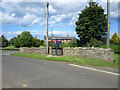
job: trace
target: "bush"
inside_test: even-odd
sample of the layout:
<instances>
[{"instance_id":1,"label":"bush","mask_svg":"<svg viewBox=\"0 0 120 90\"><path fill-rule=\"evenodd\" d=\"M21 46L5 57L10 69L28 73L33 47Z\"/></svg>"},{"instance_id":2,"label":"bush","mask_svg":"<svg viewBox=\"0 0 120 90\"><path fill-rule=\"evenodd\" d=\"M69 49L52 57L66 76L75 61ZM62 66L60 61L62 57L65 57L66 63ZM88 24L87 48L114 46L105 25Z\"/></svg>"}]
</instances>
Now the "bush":
<instances>
[{"instance_id":1,"label":"bush","mask_svg":"<svg viewBox=\"0 0 120 90\"><path fill-rule=\"evenodd\" d=\"M116 53L120 53L120 45L112 44L110 44L110 48L113 49L114 52ZM106 45L102 45L102 46L99 47L101 48L106 48Z\"/></svg>"},{"instance_id":2,"label":"bush","mask_svg":"<svg viewBox=\"0 0 120 90\"><path fill-rule=\"evenodd\" d=\"M63 45L62 43L62 48L67 47L69 47L69 45L65 43Z\"/></svg>"},{"instance_id":3,"label":"bush","mask_svg":"<svg viewBox=\"0 0 120 90\"><path fill-rule=\"evenodd\" d=\"M36 47L38 47L42 44L41 43L40 39L34 38L33 41L34 41L34 45L32 46Z\"/></svg>"},{"instance_id":4,"label":"bush","mask_svg":"<svg viewBox=\"0 0 120 90\"><path fill-rule=\"evenodd\" d=\"M77 43L77 39L75 38L69 42L68 45L70 47L77 47L78 46Z\"/></svg>"}]
</instances>

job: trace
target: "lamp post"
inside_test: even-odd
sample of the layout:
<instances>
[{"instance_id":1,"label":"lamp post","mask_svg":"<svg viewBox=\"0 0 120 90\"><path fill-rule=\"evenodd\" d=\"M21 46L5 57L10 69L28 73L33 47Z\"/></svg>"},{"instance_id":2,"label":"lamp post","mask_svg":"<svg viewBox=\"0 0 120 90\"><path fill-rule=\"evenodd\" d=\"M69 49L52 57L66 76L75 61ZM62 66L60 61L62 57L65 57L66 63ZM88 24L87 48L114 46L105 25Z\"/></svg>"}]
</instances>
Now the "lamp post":
<instances>
[{"instance_id":1,"label":"lamp post","mask_svg":"<svg viewBox=\"0 0 120 90\"><path fill-rule=\"evenodd\" d=\"M109 39L110 35L110 0L107 0L107 36L106 47L108 50L109 46L109 41L110 37Z\"/></svg>"},{"instance_id":2,"label":"lamp post","mask_svg":"<svg viewBox=\"0 0 120 90\"><path fill-rule=\"evenodd\" d=\"M49 3L47 1L47 28L46 26L47 30L46 36L47 44L47 48L46 46L47 53L48 55L48 15Z\"/></svg>"}]
</instances>

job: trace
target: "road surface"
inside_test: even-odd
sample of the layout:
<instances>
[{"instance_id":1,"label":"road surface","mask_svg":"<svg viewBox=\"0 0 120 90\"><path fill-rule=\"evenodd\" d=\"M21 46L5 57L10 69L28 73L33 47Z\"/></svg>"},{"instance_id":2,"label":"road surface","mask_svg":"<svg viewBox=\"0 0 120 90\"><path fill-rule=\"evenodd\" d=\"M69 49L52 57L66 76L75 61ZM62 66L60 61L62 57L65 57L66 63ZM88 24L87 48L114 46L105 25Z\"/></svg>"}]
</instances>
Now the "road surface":
<instances>
[{"instance_id":1,"label":"road surface","mask_svg":"<svg viewBox=\"0 0 120 90\"><path fill-rule=\"evenodd\" d=\"M2 87L5 88L118 88L118 76L94 71L89 70L80 68L78 67L71 66L66 63L62 62L52 61L42 60L26 58L14 56L6 55L2 55Z\"/></svg>"}]
</instances>

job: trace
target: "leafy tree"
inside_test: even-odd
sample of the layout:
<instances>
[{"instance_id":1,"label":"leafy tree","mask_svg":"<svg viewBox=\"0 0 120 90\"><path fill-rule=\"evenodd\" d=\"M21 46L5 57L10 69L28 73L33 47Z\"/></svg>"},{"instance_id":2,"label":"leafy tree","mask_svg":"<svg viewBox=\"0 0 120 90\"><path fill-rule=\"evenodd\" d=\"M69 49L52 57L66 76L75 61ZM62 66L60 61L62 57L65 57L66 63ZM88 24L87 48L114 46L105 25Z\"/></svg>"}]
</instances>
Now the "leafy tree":
<instances>
[{"instance_id":1,"label":"leafy tree","mask_svg":"<svg viewBox=\"0 0 120 90\"><path fill-rule=\"evenodd\" d=\"M33 39L34 43L34 47L38 47L42 44L41 43L40 39L35 38Z\"/></svg>"},{"instance_id":2,"label":"leafy tree","mask_svg":"<svg viewBox=\"0 0 120 90\"><path fill-rule=\"evenodd\" d=\"M118 45L120 45L120 37L119 40Z\"/></svg>"},{"instance_id":3,"label":"leafy tree","mask_svg":"<svg viewBox=\"0 0 120 90\"><path fill-rule=\"evenodd\" d=\"M8 45L8 41L4 35L3 34L0 38L0 47L7 47Z\"/></svg>"},{"instance_id":4,"label":"leafy tree","mask_svg":"<svg viewBox=\"0 0 120 90\"><path fill-rule=\"evenodd\" d=\"M20 35L18 35L14 41L14 43L15 47L19 48L20 46Z\"/></svg>"},{"instance_id":5,"label":"leafy tree","mask_svg":"<svg viewBox=\"0 0 120 90\"><path fill-rule=\"evenodd\" d=\"M41 40L41 45L45 44L44 43L44 40Z\"/></svg>"},{"instance_id":6,"label":"leafy tree","mask_svg":"<svg viewBox=\"0 0 120 90\"><path fill-rule=\"evenodd\" d=\"M107 28L107 23L106 14L104 14L104 9L96 3L94 2L90 2L88 7L87 5L85 9L80 12L83 12L79 14L79 17L75 24L76 24L77 28L76 26L76 34L78 34L79 39L80 37L80 42L81 46L86 45L88 41L89 43L91 39L91 38L95 38L97 40L101 41L104 36L106 36Z\"/></svg>"},{"instance_id":7,"label":"leafy tree","mask_svg":"<svg viewBox=\"0 0 120 90\"><path fill-rule=\"evenodd\" d=\"M14 40L15 42L16 37L14 37L9 40L9 45L14 45Z\"/></svg>"},{"instance_id":8,"label":"leafy tree","mask_svg":"<svg viewBox=\"0 0 120 90\"><path fill-rule=\"evenodd\" d=\"M116 44L120 43L119 42L119 38L117 33L114 33L111 39L111 43Z\"/></svg>"},{"instance_id":9,"label":"leafy tree","mask_svg":"<svg viewBox=\"0 0 120 90\"><path fill-rule=\"evenodd\" d=\"M68 46L73 47L77 47L77 39L75 38L69 42L68 45Z\"/></svg>"},{"instance_id":10,"label":"leafy tree","mask_svg":"<svg viewBox=\"0 0 120 90\"><path fill-rule=\"evenodd\" d=\"M98 47L102 45L102 41L99 41L94 38L91 38L90 42L87 42L87 46L90 47L95 46L93 47Z\"/></svg>"},{"instance_id":11,"label":"leafy tree","mask_svg":"<svg viewBox=\"0 0 120 90\"><path fill-rule=\"evenodd\" d=\"M33 38L29 31L26 31L22 32L22 34L17 36L17 37L15 41L15 46L18 47L29 47L33 46Z\"/></svg>"}]
</instances>

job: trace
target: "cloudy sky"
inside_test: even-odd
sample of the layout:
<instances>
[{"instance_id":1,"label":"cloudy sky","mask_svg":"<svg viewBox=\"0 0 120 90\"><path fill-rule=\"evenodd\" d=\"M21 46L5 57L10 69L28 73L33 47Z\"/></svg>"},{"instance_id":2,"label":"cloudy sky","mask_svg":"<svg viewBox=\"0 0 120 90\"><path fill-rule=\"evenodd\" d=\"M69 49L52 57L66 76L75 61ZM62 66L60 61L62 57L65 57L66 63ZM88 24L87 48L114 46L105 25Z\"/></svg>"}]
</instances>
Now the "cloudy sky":
<instances>
[{"instance_id":1,"label":"cloudy sky","mask_svg":"<svg viewBox=\"0 0 120 90\"><path fill-rule=\"evenodd\" d=\"M0 3L0 22L2 34L6 36L8 40L18 35L19 33L20 35L22 31L30 31L30 32L33 36L37 36L39 39L43 39L45 34L46 34L46 1L48 0L1 0ZM68 34L70 35L68 36L73 36L77 37L75 30L76 25L75 24L76 21L78 17L78 13L81 13L81 9L82 10L86 7L84 6L88 6L88 3L90 0L50 0L49 3L49 37L51 34L51 30L53 30L53 34L57 36L65 36ZM111 24L110 35L111 37L113 33L118 32L118 17L120 17L120 15L118 15L118 1L120 0L109 0L111 1L110 5L111 9L110 8ZM92 0L98 3L105 9L105 15L107 12L107 0Z\"/></svg>"}]
</instances>

